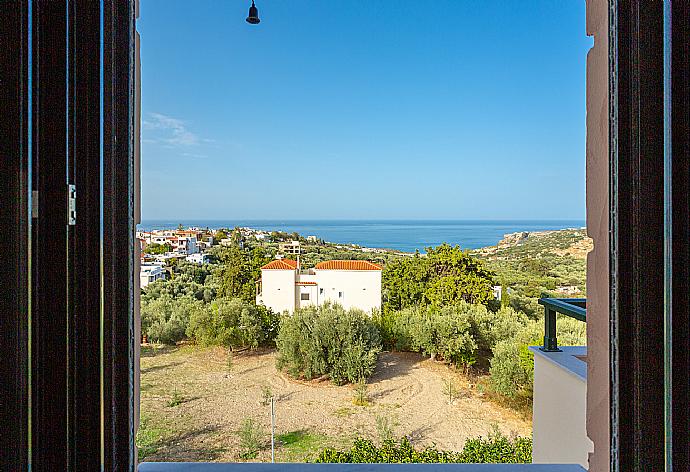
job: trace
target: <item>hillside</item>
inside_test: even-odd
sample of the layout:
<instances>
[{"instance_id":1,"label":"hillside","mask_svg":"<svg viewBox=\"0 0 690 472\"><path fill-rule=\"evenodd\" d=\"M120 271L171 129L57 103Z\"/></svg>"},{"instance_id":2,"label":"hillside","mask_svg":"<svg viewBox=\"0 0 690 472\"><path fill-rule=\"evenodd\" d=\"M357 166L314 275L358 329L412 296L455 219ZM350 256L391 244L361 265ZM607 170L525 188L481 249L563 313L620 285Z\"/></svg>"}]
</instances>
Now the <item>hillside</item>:
<instances>
[{"instance_id":1,"label":"hillside","mask_svg":"<svg viewBox=\"0 0 690 472\"><path fill-rule=\"evenodd\" d=\"M504 301L517 308L531 315L541 311L535 300L544 293L560 297L586 297L586 256L593 246L592 240L586 235L585 229L567 229L555 231L509 233L496 246L484 247L471 253L484 260L492 271L496 272L496 282L504 287L503 293Z\"/></svg>"}]
</instances>

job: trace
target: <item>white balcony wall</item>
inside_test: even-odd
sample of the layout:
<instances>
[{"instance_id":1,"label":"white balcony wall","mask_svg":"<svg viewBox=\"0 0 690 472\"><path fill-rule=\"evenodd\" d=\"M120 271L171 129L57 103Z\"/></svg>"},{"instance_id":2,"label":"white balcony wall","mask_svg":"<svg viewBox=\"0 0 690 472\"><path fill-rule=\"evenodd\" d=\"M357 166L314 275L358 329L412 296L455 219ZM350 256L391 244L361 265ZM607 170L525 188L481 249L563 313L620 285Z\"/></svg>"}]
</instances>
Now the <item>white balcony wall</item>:
<instances>
[{"instance_id":1,"label":"white balcony wall","mask_svg":"<svg viewBox=\"0 0 690 472\"><path fill-rule=\"evenodd\" d=\"M572 463L587 468L589 455L593 450L593 442L587 437L586 424L587 366L585 360L587 353L587 348L583 346L560 346L563 352L541 352L537 346L529 348L534 354L533 438L533 463L560 464Z\"/></svg>"}]
</instances>

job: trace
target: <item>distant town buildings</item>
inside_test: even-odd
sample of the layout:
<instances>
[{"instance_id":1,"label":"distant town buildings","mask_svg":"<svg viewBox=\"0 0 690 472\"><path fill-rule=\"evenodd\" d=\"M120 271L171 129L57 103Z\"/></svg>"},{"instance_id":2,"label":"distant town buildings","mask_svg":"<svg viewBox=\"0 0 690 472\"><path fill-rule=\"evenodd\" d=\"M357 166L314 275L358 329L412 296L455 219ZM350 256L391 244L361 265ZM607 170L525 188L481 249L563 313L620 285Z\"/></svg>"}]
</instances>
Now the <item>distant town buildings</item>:
<instances>
[{"instance_id":1,"label":"distant town buildings","mask_svg":"<svg viewBox=\"0 0 690 472\"><path fill-rule=\"evenodd\" d=\"M288 241L290 242L280 243L279 246L279 253L286 254L295 255L301 253L301 247L299 241Z\"/></svg>"},{"instance_id":2,"label":"distant town buildings","mask_svg":"<svg viewBox=\"0 0 690 472\"><path fill-rule=\"evenodd\" d=\"M162 264L156 263L145 263L140 265L140 287L143 288L157 280L164 280L166 277L165 269L164 271Z\"/></svg>"},{"instance_id":3,"label":"distant town buildings","mask_svg":"<svg viewBox=\"0 0 690 472\"><path fill-rule=\"evenodd\" d=\"M333 260L319 263L312 269L301 271L296 260L281 259L272 261L261 268L261 280L257 282L257 304L262 304L276 312L287 311L291 313L299 308L313 305L320 306L327 302L338 303L347 309L357 308L368 312L381 307L381 281L382 267L369 261L351 260Z\"/></svg>"},{"instance_id":4,"label":"distant town buildings","mask_svg":"<svg viewBox=\"0 0 690 472\"><path fill-rule=\"evenodd\" d=\"M141 261L140 268L140 287L143 288L157 280L164 280L166 276L165 265L172 259L182 259L201 264L208 261L208 256L202 254L201 250L211 246L213 242L212 236L205 234L203 230L195 228L188 229L137 231L136 238L139 244ZM152 244L167 246L170 250L162 252L149 250Z\"/></svg>"},{"instance_id":5,"label":"distant town buildings","mask_svg":"<svg viewBox=\"0 0 690 472\"><path fill-rule=\"evenodd\" d=\"M194 254L187 255L185 259L186 261L198 264L204 264L209 262L209 256L205 254L201 253L194 253Z\"/></svg>"},{"instance_id":6,"label":"distant town buildings","mask_svg":"<svg viewBox=\"0 0 690 472\"><path fill-rule=\"evenodd\" d=\"M172 252L182 255L187 255L199 252L198 241L200 241L202 236L202 232L194 230L158 230L147 232L143 231L137 232L136 236L139 241L143 252L150 244L166 245L170 246Z\"/></svg>"}]
</instances>

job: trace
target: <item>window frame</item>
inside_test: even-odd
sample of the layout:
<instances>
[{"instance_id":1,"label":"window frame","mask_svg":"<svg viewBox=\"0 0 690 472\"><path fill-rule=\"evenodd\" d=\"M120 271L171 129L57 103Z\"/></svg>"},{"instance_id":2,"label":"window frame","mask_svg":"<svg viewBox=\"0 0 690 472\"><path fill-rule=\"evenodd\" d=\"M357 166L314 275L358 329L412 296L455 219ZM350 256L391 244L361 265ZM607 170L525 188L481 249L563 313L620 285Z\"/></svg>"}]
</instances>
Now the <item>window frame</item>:
<instances>
[{"instance_id":1,"label":"window frame","mask_svg":"<svg viewBox=\"0 0 690 472\"><path fill-rule=\"evenodd\" d=\"M136 401L135 247L136 149L135 0L57 0L49 2L14 0L17 7L0 11L0 36L11 40L3 51L3 103L11 104L1 116L3 163L0 220L12 227L0 236L13 255L0 272L1 285L10 289L0 302L7 316L2 320L7 336L0 337L1 367L7 378L0 444L2 470L53 469L123 471L136 469L135 435ZM688 463L690 367L688 280L690 276L688 216L689 167L688 138L688 21L688 0L656 2L609 0L610 107L611 405L611 470L659 470L673 462L679 469ZM77 184L77 225L67 228L67 182ZM97 272L85 254L99 254L97 285L87 282L80 271ZM661 383L647 381L646 373L659 379L658 368L662 368ZM95 75L94 62L104 58L102 71ZM97 223L98 232L88 228L83 222ZM93 113L95 97L99 100L98 114ZM79 342L92 347L81 351ZM34 219L29 209L38 206Z\"/></svg>"},{"instance_id":2,"label":"window frame","mask_svg":"<svg viewBox=\"0 0 690 472\"><path fill-rule=\"evenodd\" d=\"M690 421L689 339L690 307L687 282L690 278L690 233L688 229L690 174L688 83L688 56L690 4L687 0L655 2L611 0L609 4L610 146L610 316L611 470L685 470L689 467Z\"/></svg>"}]
</instances>

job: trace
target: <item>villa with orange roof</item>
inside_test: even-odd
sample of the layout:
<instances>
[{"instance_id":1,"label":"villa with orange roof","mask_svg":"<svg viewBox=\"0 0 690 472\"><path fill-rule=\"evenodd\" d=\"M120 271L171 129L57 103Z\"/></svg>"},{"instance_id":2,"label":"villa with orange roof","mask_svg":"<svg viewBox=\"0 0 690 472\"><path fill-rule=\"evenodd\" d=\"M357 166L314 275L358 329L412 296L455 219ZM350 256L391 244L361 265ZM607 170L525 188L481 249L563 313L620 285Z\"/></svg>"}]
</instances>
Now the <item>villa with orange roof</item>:
<instances>
[{"instance_id":1,"label":"villa with orange roof","mask_svg":"<svg viewBox=\"0 0 690 472\"><path fill-rule=\"evenodd\" d=\"M277 259L261 267L261 278L257 283L257 304L261 304L277 312L292 312L301 307L322 305L327 302L341 304L345 309L356 308L369 312L381 308L381 283L382 267L371 262L358 260L332 260L319 263L312 269L301 271L297 261L286 259Z\"/></svg>"}]
</instances>

